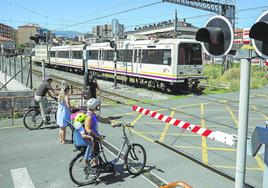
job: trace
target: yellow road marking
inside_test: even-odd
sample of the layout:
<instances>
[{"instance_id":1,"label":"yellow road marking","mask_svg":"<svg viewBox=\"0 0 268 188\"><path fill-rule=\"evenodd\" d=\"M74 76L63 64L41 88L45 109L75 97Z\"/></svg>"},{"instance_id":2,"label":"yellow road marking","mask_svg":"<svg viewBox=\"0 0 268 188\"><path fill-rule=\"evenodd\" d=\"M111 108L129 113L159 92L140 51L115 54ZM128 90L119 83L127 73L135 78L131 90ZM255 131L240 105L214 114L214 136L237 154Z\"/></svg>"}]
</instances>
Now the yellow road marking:
<instances>
[{"instance_id":1,"label":"yellow road marking","mask_svg":"<svg viewBox=\"0 0 268 188\"><path fill-rule=\"evenodd\" d=\"M264 170L264 164L262 160L261 159L258 154L255 156L255 160L257 161L259 168L259 169ZM226 106L232 117L236 125L237 128L238 126L238 120L237 119L233 113L229 106L226 105Z\"/></svg>"},{"instance_id":2,"label":"yellow road marking","mask_svg":"<svg viewBox=\"0 0 268 188\"><path fill-rule=\"evenodd\" d=\"M207 165L208 163L208 158L207 145L207 141L205 136L201 136L202 140L202 159L203 163ZM202 116L201 120L201 124L202 128L205 128L205 122L203 118L204 114L204 104L201 104L201 116Z\"/></svg>"},{"instance_id":3,"label":"yellow road marking","mask_svg":"<svg viewBox=\"0 0 268 188\"><path fill-rule=\"evenodd\" d=\"M151 142L154 142L154 140L146 136L139 132L138 132L133 129L131 129L132 132L147 140Z\"/></svg>"},{"instance_id":4,"label":"yellow road marking","mask_svg":"<svg viewBox=\"0 0 268 188\"><path fill-rule=\"evenodd\" d=\"M258 113L264 117L266 121L267 119L268 121L268 117L263 113L258 111L257 113ZM251 106L256 110L258 110L256 106L252 105Z\"/></svg>"},{"instance_id":5,"label":"yellow road marking","mask_svg":"<svg viewBox=\"0 0 268 188\"><path fill-rule=\"evenodd\" d=\"M199 146L183 146L175 145L173 146L177 148L188 149L201 149L201 147Z\"/></svg>"},{"instance_id":6,"label":"yellow road marking","mask_svg":"<svg viewBox=\"0 0 268 188\"><path fill-rule=\"evenodd\" d=\"M236 127L238 127L238 121L236 117L231 109L228 105L225 105L225 106L229 112L232 118L235 123Z\"/></svg>"},{"instance_id":7,"label":"yellow road marking","mask_svg":"<svg viewBox=\"0 0 268 188\"><path fill-rule=\"evenodd\" d=\"M159 141L162 142L163 142L167 133L170 126L170 125L168 122L165 126L165 127L160 137ZM175 111L173 110L170 115L170 117L173 117Z\"/></svg>"},{"instance_id":8,"label":"yellow road marking","mask_svg":"<svg viewBox=\"0 0 268 188\"><path fill-rule=\"evenodd\" d=\"M167 133L167 135L172 136L183 136L196 137L200 137L200 135L197 135L189 133L190 134L182 133L183 134L177 133ZM163 133L159 132L148 132L138 131L138 133L150 135L160 135Z\"/></svg>"},{"instance_id":9,"label":"yellow road marking","mask_svg":"<svg viewBox=\"0 0 268 188\"><path fill-rule=\"evenodd\" d=\"M213 167L220 168L230 169L234 169L237 167L235 166L221 165L212 165ZM259 171L263 171L259 168L249 167L246 167L247 170L252 170Z\"/></svg>"},{"instance_id":10,"label":"yellow road marking","mask_svg":"<svg viewBox=\"0 0 268 188\"><path fill-rule=\"evenodd\" d=\"M263 171L264 169L264 163L260 157L258 153L255 157L256 160L260 169Z\"/></svg>"},{"instance_id":11,"label":"yellow road marking","mask_svg":"<svg viewBox=\"0 0 268 188\"><path fill-rule=\"evenodd\" d=\"M148 137L147 137L144 135L138 132L133 129L131 129L132 132L138 135L151 142L154 142L154 140ZM131 125L135 125L138 120L144 115L142 114L141 113L138 117L131 122Z\"/></svg>"},{"instance_id":12,"label":"yellow road marking","mask_svg":"<svg viewBox=\"0 0 268 188\"><path fill-rule=\"evenodd\" d=\"M236 152L236 149L224 148L217 148L209 147L208 150L212 150L225 151Z\"/></svg>"},{"instance_id":13,"label":"yellow road marking","mask_svg":"<svg viewBox=\"0 0 268 188\"><path fill-rule=\"evenodd\" d=\"M141 115L137 115L139 116L131 122L131 125L135 125L138 120L143 116L143 114L139 114Z\"/></svg>"}]
</instances>

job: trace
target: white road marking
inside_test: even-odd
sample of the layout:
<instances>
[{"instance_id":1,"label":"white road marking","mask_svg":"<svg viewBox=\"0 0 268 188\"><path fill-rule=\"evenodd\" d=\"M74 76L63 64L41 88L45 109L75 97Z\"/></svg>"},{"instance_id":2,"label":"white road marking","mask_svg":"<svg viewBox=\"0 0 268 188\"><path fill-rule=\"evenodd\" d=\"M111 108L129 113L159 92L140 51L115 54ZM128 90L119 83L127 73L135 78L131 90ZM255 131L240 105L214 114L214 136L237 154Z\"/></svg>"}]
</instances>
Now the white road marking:
<instances>
[{"instance_id":1,"label":"white road marking","mask_svg":"<svg viewBox=\"0 0 268 188\"><path fill-rule=\"evenodd\" d=\"M15 188L35 188L35 187L30 177L26 168L17 168L19 169L14 169L10 170L12 177L14 185Z\"/></svg>"}]
</instances>

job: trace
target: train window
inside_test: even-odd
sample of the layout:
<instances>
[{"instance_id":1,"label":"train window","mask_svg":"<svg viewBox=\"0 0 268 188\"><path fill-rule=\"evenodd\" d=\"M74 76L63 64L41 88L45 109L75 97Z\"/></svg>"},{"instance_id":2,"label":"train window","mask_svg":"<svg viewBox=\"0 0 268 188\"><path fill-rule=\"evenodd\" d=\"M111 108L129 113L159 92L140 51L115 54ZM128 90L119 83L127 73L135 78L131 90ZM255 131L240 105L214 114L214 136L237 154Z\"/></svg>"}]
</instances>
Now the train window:
<instances>
[{"instance_id":1,"label":"train window","mask_svg":"<svg viewBox=\"0 0 268 188\"><path fill-rule=\"evenodd\" d=\"M178 64L183 65L201 65L202 63L201 45L200 44L186 43L181 43L179 46L178 60Z\"/></svg>"},{"instance_id":2,"label":"train window","mask_svg":"<svg viewBox=\"0 0 268 188\"><path fill-rule=\"evenodd\" d=\"M107 50L107 60L109 61L113 61L114 53L114 51L112 50Z\"/></svg>"},{"instance_id":3,"label":"train window","mask_svg":"<svg viewBox=\"0 0 268 188\"><path fill-rule=\"evenodd\" d=\"M149 64L163 64L163 50L161 49L151 50L151 49L149 50L143 50L142 57L143 55L142 59L142 63Z\"/></svg>"},{"instance_id":4,"label":"train window","mask_svg":"<svg viewBox=\"0 0 268 188\"><path fill-rule=\"evenodd\" d=\"M69 51L58 51L57 53L57 57L60 58L69 58Z\"/></svg>"},{"instance_id":5,"label":"train window","mask_svg":"<svg viewBox=\"0 0 268 188\"><path fill-rule=\"evenodd\" d=\"M91 58L90 59L94 60L98 60L98 50L92 50L91 53Z\"/></svg>"},{"instance_id":6,"label":"train window","mask_svg":"<svg viewBox=\"0 0 268 188\"><path fill-rule=\"evenodd\" d=\"M163 65L171 65L171 50L163 50Z\"/></svg>"},{"instance_id":7,"label":"train window","mask_svg":"<svg viewBox=\"0 0 268 188\"><path fill-rule=\"evenodd\" d=\"M123 57L124 57L123 61L126 62L132 62L132 54L133 54L132 50L124 50L123 53Z\"/></svg>"},{"instance_id":8,"label":"train window","mask_svg":"<svg viewBox=\"0 0 268 188\"><path fill-rule=\"evenodd\" d=\"M90 50L86 51L86 57L87 59L91 59L92 53L92 51L88 51Z\"/></svg>"},{"instance_id":9,"label":"train window","mask_svg":"<svg viewBox=\"0 0 268 188\"><path fill-rule=\"evenodd\" d=\"M55 51L50 51L50 57L55 57L56 53Z\"/></svg>"},{"instance_id":10,"label":"train window","mask_svg":"<svg viewBox=\"0 0 268 188\"><path fill-rule=\"evenodd\" d=\"M73 51L72 54L73 59L83 59L82 51Z\"/></svg>"}]
</instances>

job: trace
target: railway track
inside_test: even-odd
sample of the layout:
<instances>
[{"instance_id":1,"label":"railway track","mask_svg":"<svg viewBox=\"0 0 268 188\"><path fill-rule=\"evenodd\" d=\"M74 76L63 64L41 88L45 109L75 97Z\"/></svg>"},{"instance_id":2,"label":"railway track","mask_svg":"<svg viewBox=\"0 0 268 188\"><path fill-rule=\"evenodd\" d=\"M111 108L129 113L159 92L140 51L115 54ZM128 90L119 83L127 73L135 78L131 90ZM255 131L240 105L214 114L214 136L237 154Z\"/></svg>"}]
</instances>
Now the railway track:
<instances>
[{"instance_id":1,"label":"railway track","mask_svg":"<svg viewBox=\"0 0 268 188\"><path fill-rule=\"evenodd\" d=\"M120 95L108 90L100 89L100 98L110 100L116 103L121 104L128 105L129 103L138 102L138 103L142 102L142 101L125 96ZM54 82L60 85L62 84L62 80L64 80L74 87L81 90L82 91L84 87L84 83L82 82L65 77L64 77L57 75L51 75L52 79L53 77ZM42 76L42 74L39 70L33 69L33 74L40 76Z\"/></svg>"}]
</instances>

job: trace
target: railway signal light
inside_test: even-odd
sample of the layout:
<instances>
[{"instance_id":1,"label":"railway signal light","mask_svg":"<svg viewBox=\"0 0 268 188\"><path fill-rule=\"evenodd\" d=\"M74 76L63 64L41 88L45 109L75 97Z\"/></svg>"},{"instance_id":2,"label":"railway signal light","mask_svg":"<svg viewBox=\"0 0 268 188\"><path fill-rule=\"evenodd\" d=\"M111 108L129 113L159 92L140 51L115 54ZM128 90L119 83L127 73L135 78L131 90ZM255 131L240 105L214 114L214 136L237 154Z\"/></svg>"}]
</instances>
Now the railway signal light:
<instances>
[{"instance_id":1,"label":"railway signal light","mask_svg":"<svg viewBox=\"0 0 268 188\"><path fill-rule=\"evenodd\" d=\"M39 36L40 38L39 34L36 33L35 35L30 37L30 39L34 41L36 45L37 44L39 43L39 38L40 40Z\"/></svg>"},{"instance_id":2,"label":"railway signal light","mask_svg":"<svg viewBox=\"0 0 268 188\"><path fill-rule=\"evenodd\" d=\"M116 46L116 45L115 41L110 41L110 46L111 48L115 48Z\"/></svg>"},{"instance_id":3,"label":"railway signal light","mask_svg":"<svg viewBox=\"0 0 268 188\"><path fill-rule=\"evenodd\" d=\"M37 32L35 35L30 37L30 39L34 41L36 43L34 44L39 44L40 41L41 43L41 41L45 43L46 43L47 38L46 33L44 36L40 36Z\"/></svg>"},{"instance_id":4,"label":"railway signal light","mask_svg":"<svg viewBox=\"0 0 268 188\"><path fill-rule=\"evenodd\" d=\"M203 48L207 54L213 57L221 57L227 55L230 51L232 47L233 43L234 36L233 31L231 24L225 17L221 16L214 16L209 19L206 23L204 27L198 30L196 34L196 40L199 41L203 42Z\"/></svg>"},{"instance_id":5,"label":"railway signal light","mask_svg":"<svg viewBox=\"0 0 268 188\"><path fill-rule=\"evenodd\" d=\"M249 32L249 37L253 39L253 46L258 55L266 59L268 59L268 10L267 10L258 18L256 22L251 28Z\"/></svg>"}]
</instances>

